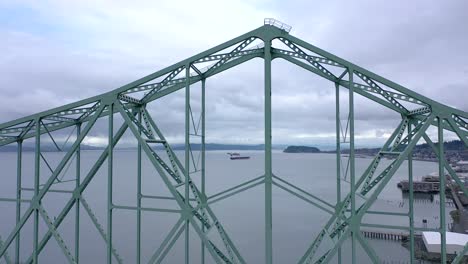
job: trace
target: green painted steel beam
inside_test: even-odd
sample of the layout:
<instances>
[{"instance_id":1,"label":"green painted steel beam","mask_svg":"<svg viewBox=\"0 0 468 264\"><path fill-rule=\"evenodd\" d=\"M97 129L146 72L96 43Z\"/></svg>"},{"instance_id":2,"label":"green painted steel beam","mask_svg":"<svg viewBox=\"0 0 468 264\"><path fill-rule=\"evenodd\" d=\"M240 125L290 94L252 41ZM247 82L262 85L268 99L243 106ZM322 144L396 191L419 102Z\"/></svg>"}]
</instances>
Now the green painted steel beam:
<instances>
[{"instance_id":1,"label":"green painted steel beam","mask_svg":"<svg viewBox=\"0 0 468 264\"><path fill-rule=\"evenodd\" d=\"M77 197L80 197L83 192L89 184L96 174L99 169L107 158L108 150L108 146L100 156L89 171L86 177L84 178L79 187L74 190L74 194L68 201L65 206L55 219L54 224L55 227L58 228L73 206L77 201ZM123 124L114 136L114 140L113 145L115 146L120 139L123 135L127 128L127 124ZM43 249L50 238L52 234L49 229L44 236L39 246L39 252ZM33 257L30 257L26 263L31 263ZM80 199L81 203L85 199Z\"/></svg>"},{"instance_id":2,"label":"green painted steel beam","mask_svg":"<svg viewBox=\"0 0 468 264\"><path fill-rule=\"evenodd\" d=\"M114 130L114 115L109 115L108 118L108 155L107 159L108 165L107 172L108 176L107 185L107 263L110 264L112 263L112 253L113 249L112 244L113 238L112 240L113 216L113 210L112 212L113 206L113 147L112 142L113 144ZM107 106L111 113L113 112L114 104L115 103L111 103Z\"/></svg>"},{"instance_id":3,"label":"green painted steel beam","mask_svg":"<svg viewBox=\"0 0 468 264\"><path fill-rule=\"evenodd\" d=\"M303 194L312 198L324 204L324 205L329 207L329 209L334 209L335 207L335 206L328 202L315 195L311 194L313 193L308 192L302 188L299 187L273 174L273 179L278 181L298 191Z\"/></svg>"},{"instance_id":4,"label":"green painted steel beam","mask_svg":"<svg viewBox=\"0 0 468 264\"><path fill-rule=\"evenodd\" d=\"M366 214L382 215L395 216L401 216L408 217L408 213L393 212L385 211L373 211L369 210L365 212L367 213Z\"/></svg>"},{"instance_id":5,"label":"green painted steel beam","mask_svg":"<svg viewBox=\"0 0 468 264\"><path fill-rule=\"evenodd\" d=\"M207 197L207 202L212 203L220 197L226 197L225 195L229 194L230 193L229 197L240 192L239 190L246 190L251 188L263 182L264 178L264 175L252 179L244 182L235 186L229 188ZM250 187L246 189L242 188L246 186Z\"/></svg>"},{"instance_id":6,"label":"green painted steel beam","mask_svg":"<svg viewBox=\"0 0 468 264\"><path fill-rule=\"evenodd\" d=\"M176 233L179 228L183 223L185 219L182 217L180 217L178 221L176 223L170 230L168 234L162 242L158 248L153 254L150 259L148 263L153 263L158 259L160 255L163 251L172 238L173 237L174 237Z\"/></svg>"},{"instance_id":7,"label":"green painted steel beam","mask_svg":"<svg viewBox=\"0 0 468 264\"><path fill-rule=\"evenodd\" d=\"M140 136L137 129L122 106L119 102L116 106L127 124L131 130L133 134L138 140L142 144L142 148L145 153L149 159L151 163L156 169L159 175L175 199L175 200L179 206L184 212L183 214L188 218L191 225L195 231L200 237L207 246L208 249L213 258L218 259L219 257L219 253L198 224L193 217L193 209L191 206L187 207L187 205L183 198L184 196L177 191L176 188L168 177L158 161L155 159L154 152L150 148L146 142L145 139ZM240 255L233 245L231 240L226 236L226 242L229 243L241 263L245 263ZM215 219L214 215L207 205L206 208L209 214L210 213L211 217ZM198 189L194 191L199 192ZM215 222L219 222L216 219ZM186 171L181 171L184 173Z\"/></svg>"},{"instance_id":8,"label":"green painted steel beam","mask_svg":"<svg viewBox=\"0 0 468 264\"><path fill-rule=\"evenodd\" d=\"M79 197L78 197L75 203L75 260L78 264L79 262L79 255L80 235L80 214ZM76 178L75 183L75 189L76 189L80 186L81 176L81 150L80 145L78 145L75 156L76 157L75 162L76 170L75 174ZM81 124L79 123L76 128L76 135L78 139L81 133Z\"/></svg>"},{"instance_id":9,"label":"green painted steel beam","mask_svg":"<svg viewBox=\"0 0 468 264\"><path fill-rule=\"evenodd\" d=\"M321 56L336 62L346 67L351 67L357 71L362 73L373 80L378 82L391 88L403 94L405 94L420 101L425 103L426 105L430 105L433 110L436 111L440 110L455 114L468 118L468 113L455 108L444 105L433 100L429 98L419 94L394 82L374 73L359 66L343 59L326 51L304 41L298 38L288 34L285 38L310 51Z\"/></svg>"},{"instance_id":10,"label":"green painted steel beam","mask_svg":"<svg viewBox=\"0 0 468 264\"><path fill-rule=\"evenodd\" d=\"M448 162L448 161L443 159L445 168L449 173L453 180L455 180L455 181L462 191L463 191L464 195L468 196L468 190L458 176L454 170L450 165ZM439 153L437 148L427 134L424 134L423 137L426 142L431 148L435 154L438 159L439 159Z\"/></svg>"},{"instance_id":11,"label":"green painted steel beam","mask_svg":"<svg viewBox=\"0 0 468 264\"><path fill-rule=\"evenodd\" d=\"M184 151L185 155L185 163L184 184L185 194L184 199L186 208L188 208L190 204L189 197L190 199L190 189L189 182L191 181L190 176L190 151L191 153L190 144L190 94L190 64L186 64L185 67L186 78L185 89L185 147ZM190 223L188 218L185 221L185 264L189 264L190 260L190 248L189 244L190 238L189 239L190 229L189 231Z\"/></svg>"},{"instance_id":12,"label":"green painted steel beam","mask_svg":"<svg viewBox=\"0 0 468 264\"><path fill-rule=\"evenodd\" d=\"M341 87L342 86L349 89L349 82L346 82L342 80L338 80L326 75L312 66L303 62L288 56L280 55L276 55L275 58L281 58L285 60L293 63L324 78L329 80L330 81L339 83ZM359 89L357 89L353 91L361 95L378 103L379 104L397 112L401 111L393 105L382 99L377 97L366 91Z\"/></svg>"},{"instance_id":13,"label":"green painted steel beam","mask_svg":"<svg viewBox=\"0 0 468 264\"><path fill-rule=\"evenodd\" d=\"M172 248L173 247L175 243L184 231L184 229L182 226L179 230L171 240L168 244L164 251L162 252L160 257L156 260L156 263L159 264L163 261L165 257Z\"/></svg>"},{"instance_id":14,"label":"green painted steel beam","mask_svg":"<svg viewBox=\"0 0 468 264\"><path fill-rule=\"evenodd\" d=\"M4 259L7 264L9 264L13 263L10 256L9 256L8 252L5 252L3 256ZM4 246L3 245L3 241L1 235L0 237L0 247Z\"/></svg>"},{"instance_id":15,"label":"green painted steel beam","mask_svg":"<svg viewBox=\"0 0 468 264\"><path fill-rule=\"evenodd\" d=\"M266 263L273 263L273 245L272 230L273 226L272 219L272 175L273 177L272 168L272 137L271 130L272 132L271 99L272 95L271 78L271 63L272 57L270 49L271 49L271 39L265 40L264 61L264 141L265 149L264 153L265 157L265 219L265 259Z\"/></svg>"},{"instance_id":16,"label":"green painted steel beam","mask_svg":"<svg viewBox=\"0 0 468 264\"><path fill-rule=\"evenodd\" d=\"M208 77L222 72L252 59L259 57L259 54L248 54L250 55L243 56L231 61L226 63L219 67L211 73ZM153 95L150 99L152 101L165 96L176 91L181 89L185 87L185 83L181 82L163 89L159 92ZM51 132L75 125L68 122L61 122L59 125L50 127L48 128ZM0 141L0 146L10 144L16 142L18 138L11 138L11 139ZM190 85L202 80L201 77L191 77ZM22 136L21 138L25 139L30 138L35 136L35 133L30 133ZM109 113L106 109L99 117L106 117ZM89 117L88 117L81 121L84 122L89 121ZM61 109L57 109L58 112L67 110ZM44 131L41 131L41 134L46 133L45 129ZM128 104L132 107L134 105ZM116 111L114 108L114 114ZM185 80L185 78L182 79Z\"/></svg>"},{"instance_id":17,"label":"green painted steel beam","mask_svg":"<svg viewBox=\"0 0 468 264\"><path fill-rule=\"evenodd\" d=\"M468 251L468 243L466 243L462 251L459 252L454 259L453 258L452 264L457 264L461 263L461 261L465 256L465 255Z\"/></svg>"},{"instance_id":18,"label":"green painted steel beam","mask_svg":"<svg viewBox=\"0 0 468 264\"><path fill-rule=\"evenodd\" d=\"M401 230L409 231L409 227L405 226L390 225L382 224L368 223L362 222L361 221L360 226L365 227L375 228L384 229Z\"/></svg>"},{"instance_id":19,"label":"green painted steel beam","mask_svg":"<svg viewBox=\"0 0 468 264\"><path fill-rule=\"evenodd\" d=\"M73 264L77 261L74 259L72 254L59 233L55 228L53 225L52 221L45 210L42 206L39 206L39 212L49 229L52 233L69 263Z\"/></svg>"},{"instance_id":20,"label":"green painted steel beam","mask_svg":"<svg viewBox=\"0 0 468 264\"><path fill-rule=\"evenodd\" d=\"M324 211L331 215L335 214L334 213L331 209L327 209L327 208L308 198L294 191L280 183L273 181L273 185L274 185L283 190L297 197L302 200L307 202Z\"/></svg>"},{"instance_id":21,"label":"green painted steel beam","mask_svg":"<svg viewBox=\"0 0 468 264\"><path fill-rule=\"evenodd\" d=\"M439 190L440 202L439 206L440 208L439 218L440 222L440 237L441 245L440 243L441 251L441 263L447 263L447 259L446 244L447 244L446 237L446 227L447 229L446 223L445 202L446 198L445 193L446 187L445 180L446 180L444 167L445 159L443 139L443 130L442 123L444 119L440 117L437 117L438 121L438 156L439 187L440 186Z\"/></svg>"},{"instance_id":22,"label":"green painted steel beam","mask_svg":"<svg viewBox=\"0 0 468 264\"><path fill-rule=\"evenodd\" d=\"M139 211L158 212L172 213L176 213L180 214L181 212L181 210L172 209L162 208L144 207L129 206L123 205L117 205L115 204L111 206L113 207L111 208L116 209L130 210Z\"/></svg>"},{"instance_id":23,"label":"green painted steel beam","mask_svg":"<svg viewBox=\"0 0 468 264\"><path fill-rule=\"evenodd\" d=\"M50 188L55 181L60 172L63 170L66 164L70 159L85 136L93 126L104 107L101 107L100 111L94 115L94 117L86 126L83 133L77 139L71 148L62 160L57 167L54 172L40 190L34 195L32 203L23 215L18 223L10 234L4 245L0 250L0 256L2 255L15 237L19 231L29 218L32 213L37 210L38 205L44 196ZM37 180L38 174L36 177L36 189L38 189L39 183L38 178ZM35 148L37 149L36 158L37 160L39 156L39 148ZM36 160L36 174L38 170L37 166L40 163ZM40 144L39 140L36 140L36 146ZM35 253L38 253L36 247Z\"/></svg>"},{"instance_id":24,"label":"green painted steel beam","mask_svg":"<svg viewBox=\"0 0 468 264\"><path fill-rule=\"evenodd\" d=\"M203 202L207 204L206 187L206 141L205 143L206 137L206 98L206 79L202 79L201 102L201 191ZM202 240L201 242L201 264L205 264L205 248L206 246ZM204 225L201 230L206 233L205 226Z\"/></svg>"},{"instance_id":25,"label":"green painted steel beam","mask_svg":"<svg viewBox=\"0 0 468 264\"><path fill-rule=\"evenodd\" d=\"M455 132L460 139L466 145L464 146L468 146L468 135L467 133L462 131L458 126L453 119L449 118L447 118L448 124L449 122L450 127L452 127L454 132Z\"/></svg>"},{"instance_id":26,"label":"green painted steel beam","mask_svg":"<svg viewBox=\"0 0 468 264\"><path fill-rule=\"evenodd\" d=\"M35 137L36 131L31 131L33 132L27 132L17 137L13 137L7 140L1 141L0 142L0 146L7 145L13 143L14 143L20 140L24 140ZM74 126L80 123L72 124L68 122L60 122L53 126L48 126L49 133L50 132L52 132L60 130L66 128ZM109 111L105 109L100 113L99 118L106 117L109 115ZM83 123L89 122L94 117L90 116L87 117L80 122ZM45 129L41 129L41 132L40 130L41 135L47 133ZM133 108L133 104L131 108L132 110ZM114 109L114 113L116 112Z\"/></svg>"},{"instance_id":27,"label":"green painted steel beam","mask_svg":"<svg viewBox=\"0 0 468 264\"><path fill-rule=\"evenodd\" d=\"M338 205L342 203L341 194L341 132L342 126L341 128L340 107L340 88L339 84L335 81L335 118L336 140L336 198L335 215L339 213L338 209ZM341 246L338 250L337 257L338 264L342 264L342 251ZM344 78L344 72L339 78L340 81L343 76ZM342 221L338 220L337 224L340 225ZM341 232L339 232L337 237L341 237Z\"/></svg>"},{"instance_id":28,"label":"green painted steel beam","mask_svg":"<svg viewBox=\"0 0 468 264\"><path fill-rule=\"evenodd\" d=\"M404 151L400 155L395 166L392 167L388 173L388 175L393 175L399 167L403 161L408 155L422 136L431 123L430 120L434 118L432 114L424 123L422 127L418 130ZM359 223L365 213L372 205L375 201L382 190L390 180L390 177L385 177L382 181L377 187L376 189L360 207L356 215L353 220ZM347 228L342 236L335 245L325 256L324 261L326 263L330 261L336 252L337 249L344 241L347 238L351 235L351 229Z\"/></svg>"},{"instance_id":29,"label":"green painted steel beam","mask_svg":"<svg viewBox=\"0 0 468 264\"><path fill-rule=\"evenodd\" d=\"M348 109L349 121L349 135L350 133L349 145L350 181L351 208L351 218L355 218L356 212L356 188L355 155L355 142L354 138L355 134L354 129L354 78L355 73L353 67L348 67L348 71L349 85L348 89L349 93L348 102L349 111ZM360 232L359 227L356 222L350 222L351 236L351 252L352 258L351 260L352 264L356 264L356 235Z\"/></svg>"},{"instance_id":30,"label":"green painted steel beam","mask_svg":"<svg viewBox=\"0 0 468 264\"><path fill-rule=\"evenodd\" d=\"M398 91L402 94L420 101L428 105L435 111L439 110L458 115L464 118L468 118L468 114L462 111L446 106L440 104L399 85L366 70L305 42L288 34L284 31L272 26L264 26L215 47L171 66L123 86L113 91L77 102L29 116L5 123L0 125L0 130L9 127L34 120L38 117L43 118L61 112L96 102L106 97L116 95L134 88L146 83L154 79L173 71L182 65L201 60L240 42L251 37L265 38L265 36L281 37L290 41L315 53L320 55L328 61L331 61L344 67L353 66L358 71L378 82L388 86Z\"/></svg>"},{"instance_id":31,"label":"green painted steel beam","mask_svg":"<svg viewBox=\"0 0 468 264\"><path fill-rule=\"evenodd\" d=\"M21 209L22 187L22 141L20 140L17 144L17 167L16 171L17 175L16 190L16 197L17 201L16 206L16 216L15 221L17 225L20 221L21 217ZM20 261L20 246L21 236L19 230L15 241L15 262L19 263Z\"/></svg>"},{"instance_id":32,"label":"green painted steel beam","mask_svg":"<svg viewBox=\"0 0 468 264\"><path fill-rule=\"evenodd\" d=\"M141 208L143 195L142 194L142 147L140 142L138 142L137 149L137 198L137 208ZM141 263L141 223L142 219L141 210L137 210L137 228L136 233L137 231L136 256L136 263L139 264ZM142 109L138 109L138 122L141 123L142 121ZM141 129L138 130L140 137L141 135Z\"/></svg>"},{"instance_id":33,"label":"green painted steel beam","mask_svg":"<svg viewBox=\"0 0 468 264\"><path fill-rule=\"evenodd\" d=\"M218 202L231 197L235 195L243 192L253 188L261 184L264 184L265 182L263 178L261 181L258 181L247 185L244 183L245 184L240 184L244 187L240 187L236 186L234 191L231 192L223 195L215 199L210 197L206 203L210 205ZM218 196L219 193L215 195ZM261 177L264 178L264 176Z\"/></svg>"},{"instance_id":34,"label":"green painted steel beam","mask_svg":"<svg viewBox=\"0 0 468 264\"><path fill-rule=\"evenodd\" d=\"M375 251L365 238L364 238L360 232L358 232L356 236L357 241L360 243L362 247L369 257L373 263L380 263L379 257L378 257L376 252Z\"/></svg>"},{"instance_id":35,"label":"green painted steel beam","mask_svg":"<svg viewBox=\"0 0 468 264\"><path fill-rule=\"evenodd\" d=\"M36 199L36 203L31 205L34 213L33 222L34 220L33 229L33 264L37 264L39 260L39 253L38 249L39 237L39 211L40 199L37 199L39 195L40 181L40 172L41 144L40 142L41 138L40 129L36 129L35 135L35 153L34 158L35 163L34 176L34 196ZM35 119L36 128L39 126L40 128L41 121L38 117Z\"/></svg>"},{"instance_id":36,"label":"green painted steel beam","mask_svg":"<svg viewBox=\"0 0 468 264\"><path fill-rule=\"evenodd\" d=\"M95 214L92 210L90 206L84 198L85 197L81 196L80 201L87 214L91 220L91 221L97 230L106 245L106 254L107 252L107 247L110 247L111 253L116 259L119 264L120 264L124 263L120 256L117 252L116 250L109 241L109 235L104 231L104 227L100 224ZM106 261L107 259L107 254L106 255ZM109 152L109 150L106 151Z\"/></svg>"},{"instance_id":37,"label":"green painted steel beam","mask_svg":"<svg viewBox=\"0 0 468 264\"><path fill-rule=\"evenodd\" d=\"M360 233L360 226L384 227L383 225L362 223L363 214L377 214L409 217L410 244L412 257L414 253L414 231L427 230L414 227L413 208L406 213L369 211L370 207L403 161L409 159L409 178L412 182L411 150L421 137L428 140L424 131L431 125L438 127L439 141L443 139L443 130L453 131L468 146L468 113L446 106L292 36L284 29L268 24L109 92L73 103L0 124L0 146L18 142L16 198L1 198L0 201L16 202L16 225L5 242L0 245L0 257L6 257L6 250L15 239L15 260L20 261L20 231L30 216L34 214L33 251L26 263L37 263L39 254L53 235L70 263L79 262L80 202L88 213L107 244L107 262L111 264L113 256L121 264L121 259L112 246L112 209L137 211L137 263L141 263L141 211L154 211L181 214L181 226L175 226L172 233L152 258L153 262L160 263L171 249L178 237L186 231L185 262L190 262L188 229L191 225L201 239L202 263L204 263L204 249L208 250L216 263L246 263L208 205L217 202L260 184L265 184L265 261L273 264L272 211L272 184L324 210L333 215L300 261L309 263L325 236L329 235L337 244L318 259L319 263L330 261L336 252L341 263L341 246L344 240L352 238L351 262L356 263L356 242L360 243L372 261L377 262L378 256ZM350 192L343 201L341 195L341 153L337 150L337 204L333 205L273 175L272 169L271 60L280 58L297 65L334 83L336 94L336 125L337 149L341 149L340 128L339 86L347 88L349 93L350 155ZM205 187L205 80L210 77L257 57L264 59L265 141L265 175L253 181L239 185L207 198ZM354 170L354 92L403 115L403 120L362 176L357 179ZM185 165L180 162L168 143L164 145L172 164L165 164L149 146L148 142L167 141L146 110L146 104L184 88L186 92ZM128 125L138 142L137 197L137 206L117 205L112 204L112 148L122 136ZM173 196L180 209L170 209L141 207L141 199L146 197L141 194L141 163L142 153L146 154ZM109 117L109 145L82 182L80 174L80 144L98 118ZM201 168L202 182L201 192L190 179L190 161L194 162L192 151L190 147L191 129L197 130L190 105L190 86L202 81L202 164ZM81 194L107 158L108 166L107 233L102 227ZM48 164L40 150L40 138L42 134L48 134L57 148L61 149L50 133L77 125L77 139L55 170ZM23 139L36 138L34 185L32 200L22 199L22 191L28 189L21 186L21 146ZM74 194L55 220L51 221L40 203L45 193L57 191ZM56 230L76 203L74 256ZM50 189L57 181L57 177L75 154L77 161L74 191ZM436 152L439 159L439 173L443 174L445 168L458 185L462 184L443 156L443 145L439 144ZM396 159L380 175L374 175L375 168L384 155L395 155ZM41 185L39 171L41 157L52 174L45 183ZM216 229L224 244L224 252L210 240L206 233ZM113 129L113 114L119 112L126 122L114 136ZM49 229L39 242L38 215L43 217ZM441 202L440 213L440 228L435 230L445 237L445 209ZM292 51L276 49L270 45L274 39L281 41ZM400 100L424 106L410 110L400 105ZM130 96L130 93L149 91L142 99ZM21 202L31 202L21 217ZM330 71L332 67L341 71L347 69L337 77ZM185 185L184 196L175 188L179 185ZM356 201L357 196L366 199L358 208ZM203 70L199 65L207 62L214 63ZM357 83L353 80L355 74L366 84ZM264 42L264 46L252 47L255 41ZM412 131L408 120L416 124ZM402 138L407 124L408 128L407 136ZM179 179L177 185L172 185L178 174ZM410 205L415 201L410 193ZM81 124L86 124L84 130L80 131ZM178 77L185 71L185 78ZM395 152L399 148L403 148L403 152ZM347 73L349 80L342 79ZM185 177L180 179L179 170ZM153 129L159 139L154 138Z\"/></svg>"},{"instance_id":38,"label":"green painted steel beam","mask_svg":"<svg viewBox=\"0 0 468 264\"><path fill-rule=\"evenodd\" d=\"M411 152L408 156L408 171L409 193L409 209L408 213L409 217L409 223L410 239L409 244L410 242L409 248L410 246L410 263L413 264L415 263L415 246L414 213L414 197L413 174L413 153ZM411 124L407 124L407 131L408 135L410 135L412 130ZM423 136L424 137L425 133Z\"/></svg>"}]
</instances>

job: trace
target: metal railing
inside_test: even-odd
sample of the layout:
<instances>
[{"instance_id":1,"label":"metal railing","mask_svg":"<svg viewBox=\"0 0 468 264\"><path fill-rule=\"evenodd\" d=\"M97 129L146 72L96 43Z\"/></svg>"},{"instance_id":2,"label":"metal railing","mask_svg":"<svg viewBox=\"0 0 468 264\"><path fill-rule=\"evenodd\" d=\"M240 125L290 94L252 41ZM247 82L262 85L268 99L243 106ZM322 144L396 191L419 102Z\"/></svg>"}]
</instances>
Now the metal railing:
<instances>
[{"instance_id":1,"label":"metal railing","mask_svg":"<svg viewBox=\"0 0 468 264\"><path fill-rule=\"evenodd\" d=\"M279 28L287 32L288 34L291 31L292 27L292 26L286 24L275 19L271 18L265 18L264 20L264 24L267 25L271 25Z\"/></svg>"}]
</instances>

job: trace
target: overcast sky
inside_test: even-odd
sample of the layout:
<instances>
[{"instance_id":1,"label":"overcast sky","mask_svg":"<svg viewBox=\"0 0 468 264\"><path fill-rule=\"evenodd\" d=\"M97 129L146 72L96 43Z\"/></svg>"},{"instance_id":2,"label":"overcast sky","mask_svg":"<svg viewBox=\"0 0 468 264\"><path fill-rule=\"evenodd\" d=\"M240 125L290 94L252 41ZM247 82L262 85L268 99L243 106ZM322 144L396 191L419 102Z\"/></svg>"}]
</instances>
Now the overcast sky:
<instances>
[{"instance_id":1,"label":"overcast sky","mask_svg":"<svg viewBox=\"0 0 468 264\"><path fill-rule=\"evenodd\" d=\"M468 1L462 1L234 1L163 1L76 1L0 1L0 106L0 123L109 91L263 25L264 17L273 17L292 26L291 34L321 48L403 85L419 93L454 107L468 111L467 93L468 89ZM314 144L334 142L334 85L283 60L273 61L273 135L275 144ZM252 144L263 143L263 60L257 59L207 80L207 142ZM397 124L399 116L374 103L357 97L356 112L357 139L363 144L381 143ZM183 138L183 92L178 92L152 104L149 109L168 138L174 142L181 142ZM105 130L94 130L86 143L100 144L104 142ZM194 88L193 107L197 112L199 101L197 84ZM343 88L342 97L347 96Z\"/></svg>"}]
</instances>

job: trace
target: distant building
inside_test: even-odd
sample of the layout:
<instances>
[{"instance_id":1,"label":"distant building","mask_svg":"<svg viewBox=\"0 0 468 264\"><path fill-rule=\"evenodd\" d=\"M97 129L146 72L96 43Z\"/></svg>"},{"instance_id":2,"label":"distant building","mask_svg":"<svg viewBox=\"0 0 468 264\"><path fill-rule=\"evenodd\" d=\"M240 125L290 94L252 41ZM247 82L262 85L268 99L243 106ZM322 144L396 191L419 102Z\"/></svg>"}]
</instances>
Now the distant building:
<instances>
[{"instance_id":1,"label":"distant building","mask_svg":"<svg viewBox=\"0 0 468 264\"><path fill-rule=\"evenodd\" d=\"M468 172L468 161L464 160L463 160L456 162L454 168L455 171L458 172Z\"/></svg>"}]
</instances>

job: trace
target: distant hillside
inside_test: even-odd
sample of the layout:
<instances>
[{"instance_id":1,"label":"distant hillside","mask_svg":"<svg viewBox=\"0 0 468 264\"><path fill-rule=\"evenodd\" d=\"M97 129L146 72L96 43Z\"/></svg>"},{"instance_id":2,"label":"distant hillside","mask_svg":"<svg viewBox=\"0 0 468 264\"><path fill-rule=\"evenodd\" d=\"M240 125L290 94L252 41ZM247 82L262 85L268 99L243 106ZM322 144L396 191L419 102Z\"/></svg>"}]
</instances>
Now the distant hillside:
<instances>
[{"instance_id":1,"label":"distant hillside","mask_svg":"<svg viewBox=\"0 0 468 264\"><path fill-rule=\"evenodd\" d=\"M319 153L321 152L320 149L319 149L315 147L301 146L289 146L282 152L287 153Z\"/></svg>"},{"instance_id":2,"label":"distant hillside","mask_svg":"<svg viewBox=\"0 0 468 264\"><path fill-rule=\"evenodd\" d=\"M444 150L445 158L450 161L468 160L468 150L465 146L464 143L459 140L453 140L455 141L444 142ZM420 159L437 161L437 157L430 146L427 143L415 146L414 152L413 156ZM435 143L436 148L438 147L438 143Z\"/></svg>"},{"instance_id":3,"label":"distant hillside","mask_svg":"<svg viewBox=\"0 0 468 264\"><path fill-rule=\"evenodd\" d=\"M459 140L450 141L444 142L444 148L445 158L450 162L461 160L468 160L468 150L465 146L463 142ZM438 159L432 148L426 143L415 146L413 150L413 157L418 160L435 161ZM356 149L355 152L358 155L371 156L375 156L379 152L380 148L363 148L359 149ZM349 149L345 149L340 152L344 154L349 154ZM439 143L434 143L435 146L438 147ZM328 153L335 153L335 151L331 151Z\"/></svg>"},{"instance_id":4,"label":"distant hillside","mask_svg":"<svg viewBox=\"0 0 468 264\"><path fill-rule=\"evenodd\" d=\"M229 150L264 150L264 144L254 145L244 145L228 144L224 144L206 143L205 147L207 151L211 151L222 150L220 151ZM41 151L48 152L54 152L58 149L51 143L45 143L41 145ZM0 152L16 152L17 148L16 144L12 144L0 147ZM82 150L97 150L104 149L104 147L98 147L82 144L81 147ZM26 152L34 151L34 144L23 144L23 151ZM173 144L172 147L175 151L185 150L185 144ZM191 149L197 151L201 149L201 144L191 144ZM155 149L163 149L163 145L155 146ZM62 150L65 151L69 150L71 146L69 145ZM132 147L128 148L123 148L127 150L132 149L136 149L136 147ZM273 146L273 148L283 148L283 146Z\"/></svg>"},{"instance_id":5,"label":"distant hillside","mask_svg":"<svg viewBox=\"0 0 468 264\"><path fill-rule=\"evenodd\" d=\"M454 140L452 141L444 142L444 150L447 151L466 151L467 149L462 141L458 140ZM414 150L420 151L423 150L432 150L430 146L426 143L425 143L423 144L422 144L415 146ZM437 148L438 144L439 143L434 143Z\"/></svg>"},{"instance_id":6,"label":"distant hillside","mask_svg":"<svg viewBox=\"0 0 468 264\"><path fill-rule=\"evenodd\" d=\"M444 142L444 151L447 152L466 152L467 148L463 145L465 144L459 140L454 140L452 141ZM355 149L355 153L358 154L367 154L372 155L377 154L380 150L380 148L357 148L359 149ZM413 150L414 153L427 152L433 152L431 147L426 143L416 145ZM343 148L342 153L347 154L349 153L349 149L344 149ZM434 144L437 148L438 144L439 143L435 143ZM331 152L335 153L335 151L328 151Z\"/></svg>"},{"instance_id":7,"label":"distant hillside","mask_svg":"<svg viewBox=\"0 0 468 264\"><path fill-rule=\"evenodd\" d=\"M209 143L205 144L205 149L209 151L212 150L264 150L264 146L263 144L255 145L244 145L228 144L224 144ZM172 146L173 150L185 150L185 145L183 144L176 144ZM201 144L191 144L191 149L193 150L197 150L197 151L201 149Z\"/></svg>"},{"instance_id":8,"label":"distant hillside","mask_svg":"<svg viewBox=\"0 0 468 264\"><path fill-rule=\"evenodd\" d=\"M51 143L50 144L46 143L41 145L41 151L44 152L56 152L57 150L56 146ZM9 145L1 146L0 148L0 152L16 152L17 150L17 145L15 144L11 144ZM81 144L81 149L84 150L94 150L105 149L102 147L97 147L84 144ZM25 152L30 152L34 151L35 147L31 144L23 144L22 149ZM67 145L61 150L64 151L68 151L71 147L71 145ZM60 144L59 147L63 147Z\"/></svg>"},{"instance_id":9,"label":"distant hillside","mask_svg":"<svg viewBox=\"0 0 468 264\"><path fill-rule=\"evenodd\" d=\"M468 160L468 150L465 146L463 142L459 140L444 142L444 150L446 159L454 161L459 160ZM436 156L431 147L427 143L423 143L425 144L416 145L413 151L413 155L416 159L423 160L434 161L436 160ZM316 147L300 146L289 146L282 152L289 153L337 153L334 150L330 151L322 151ZM356 148L354 154L364 156L375 156L380 150L380 148ZM349 149L344 149L340 152L344 154L349 154ZM436 148L439 143L435 143Z\"/></svg>"},{"instance_id":10,"label":"distant hillside","mask_svg":"<svg viewBox=\"0 0 468 264\"><path fill-rule=\"evenodd\" d=\"M447 160L468 160L468 150L460 140L453 140L455 141L444 142L444 148ZM259 151L264 150L264 144L252 145L228 144L206 143L206 151L228 151L232 150L247 151ZM283 152L288 153L334 153L337 151L323 151L316 147L304 146L293 146L273 145L273 149L283 149ZM418 159L432 161L437 158L428 144L421 144L414 147L413 156ZM354 151L356 155L367 156L374 156L379 152L380 148L358 148ZM41 150L45 152L52 152L57 151L56 147L51 143L42 143ZM16 152L17 148L16 144L12 144L0 147L0 152ZM34 151L34 142L23 143L23 151L25 152ZM98 147L81 144L81 150L101 150L105 147ZM184 144L171 144L172 148L177 151L182 151L186 148ZM191 144L191 148L196 151L200 150L202 144ZM349 153L349 149L344 149L341 151L344 155ZM129 150L136 149L136 147L130 147L128 148L119 148L120 150L124 149ZM67 151L71 146L69 143L62 151ZM163 149L162 145L157 145L155 149ZM435 144L437 148L438 143Z\"/></svg>"}]
</instances>

